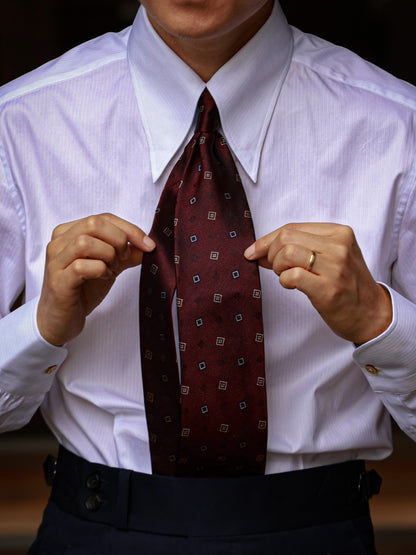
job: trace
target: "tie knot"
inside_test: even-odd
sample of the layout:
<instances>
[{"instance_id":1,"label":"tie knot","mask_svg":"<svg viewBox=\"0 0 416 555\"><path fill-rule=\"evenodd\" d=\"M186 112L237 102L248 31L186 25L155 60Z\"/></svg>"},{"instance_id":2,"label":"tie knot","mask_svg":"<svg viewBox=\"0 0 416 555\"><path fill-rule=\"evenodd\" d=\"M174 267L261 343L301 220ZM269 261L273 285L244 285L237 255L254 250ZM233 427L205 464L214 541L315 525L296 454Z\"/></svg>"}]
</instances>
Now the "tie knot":
<instances>
[{"instance_id":1,"label":"tie knot","mask_svg":"<svg viewBox=\"0 0 416 555\"><path fill-rule=\"evenodd\" d=\"M218 109L214 100L208 90L209 89L204 89L198 103L199 113L199 118L196 127L195 132L214 132L217 128L219 120L219 116Z\"/></svg>"}]
</instances>

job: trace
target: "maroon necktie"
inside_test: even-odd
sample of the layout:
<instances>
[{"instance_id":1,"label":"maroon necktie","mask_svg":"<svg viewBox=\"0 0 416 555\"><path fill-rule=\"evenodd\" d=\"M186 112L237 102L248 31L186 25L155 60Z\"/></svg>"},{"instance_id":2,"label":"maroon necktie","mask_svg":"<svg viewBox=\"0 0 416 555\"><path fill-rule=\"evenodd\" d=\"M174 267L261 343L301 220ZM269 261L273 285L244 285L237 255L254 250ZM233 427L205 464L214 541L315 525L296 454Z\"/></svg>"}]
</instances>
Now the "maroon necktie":
<instances>
[{"instance_id":1,"label":"maroon necktie","mask_svg":"<svg viewBox=\"0 0 416 555\"><path fill-rule=\"evenodd\" d=\"M200 113L195 133L180 159L173 169L160 198L150 235L157 245L156 250L143 256L140 291L140 330L143 380L153 473L174 476L222 476L264 474L267 439L267 416L260 281L257 263L247 261L242 253L254 240L252 219L240 178L225 140L218 132L219 115L214 100L205 88L198 105ZM180 372L178 368L172 321L172 301L176 290L179 334Z\"/></svg>"}]
</instances>

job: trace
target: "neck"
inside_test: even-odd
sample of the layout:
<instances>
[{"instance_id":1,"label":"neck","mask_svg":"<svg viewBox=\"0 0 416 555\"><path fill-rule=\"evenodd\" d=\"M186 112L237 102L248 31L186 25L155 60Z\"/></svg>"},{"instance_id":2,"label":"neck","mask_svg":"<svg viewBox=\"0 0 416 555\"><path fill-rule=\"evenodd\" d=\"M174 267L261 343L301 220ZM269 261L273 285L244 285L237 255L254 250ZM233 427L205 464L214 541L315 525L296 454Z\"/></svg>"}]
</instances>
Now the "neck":
<instances>
[{"instance_id":1,"label":"neck","mask_svg":"<svg viewBox=\"0 0 416 555\"><path fill-rule=\"evenodd\" d=\"M233 30L222 35L217 35L196 38L183 36L177 36L170 34L149 15L149 20L156 31L168 46L190 67L206 82L254 36L267 20L273 8L273 0L270 0L248 20L244 22Z\"/></svg>"}]
</instances>

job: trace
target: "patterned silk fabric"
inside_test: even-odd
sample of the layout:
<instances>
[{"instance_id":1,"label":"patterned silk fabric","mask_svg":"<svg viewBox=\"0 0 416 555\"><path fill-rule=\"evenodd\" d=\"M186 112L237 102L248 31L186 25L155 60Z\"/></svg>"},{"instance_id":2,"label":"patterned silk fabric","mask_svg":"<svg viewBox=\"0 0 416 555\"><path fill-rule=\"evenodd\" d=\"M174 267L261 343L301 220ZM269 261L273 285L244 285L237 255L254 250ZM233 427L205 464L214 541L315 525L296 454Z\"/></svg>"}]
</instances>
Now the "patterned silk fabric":
<instances>
[{"instance_id":1,"label":"patterned silk fabric","mask_svg":"<svg viewBox=\"0 0 416 555\"><path fill-rule=\"evenodd\" d=\"M171 174L161 196L150 235L157 244L155 251L144 255L142 270L140 320L143 380L153 473L174 476L222 476L264 474L267 439L267 416L260 281L257 263L247 261L242 253L254 240L252 219L240 178L225 140L216 130L219 122L218 110L209 92L205 88L199 103L200 114L195 134ZM180 371L177 364L171 310L175 289L177 294L177 309L179 333Z\"/></svg>"}]
</instances>

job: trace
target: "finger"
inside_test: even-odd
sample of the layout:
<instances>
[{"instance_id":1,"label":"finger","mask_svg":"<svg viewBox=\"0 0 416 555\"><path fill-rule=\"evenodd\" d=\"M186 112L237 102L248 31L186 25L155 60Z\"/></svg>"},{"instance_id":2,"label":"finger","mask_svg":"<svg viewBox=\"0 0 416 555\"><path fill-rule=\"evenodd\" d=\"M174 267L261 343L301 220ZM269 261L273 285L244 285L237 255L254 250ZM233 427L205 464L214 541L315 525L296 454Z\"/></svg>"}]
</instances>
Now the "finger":
<instances>
[{"instance_id":1,"label":"finger","mask_svg":"<svg viewBox=\"0 0 416 555\"><path fill-rule=\"evenodd\" d=\"M303 268L295 267L282 271L279 277L280 284L287 289L297 289L305 294L312 300L316 294L322 287L322 283L320 277Z\"/></svg>"},{"instance_id":2,"label":"finger","mask_svg":"<svg viewBox=\"0 0 416 555\"><path fill-rule=\"evenodd\" d=\"M116 277L109 267L101 260L77 259L72 262L66 269L64 274L68 284L71 288L75 288L79 286L83 283L88 280L101 279L113 281Z\"/></svg>"},{"instance_id":3,"label":"finger","mask_svg":"<svg viewBox=\"0 0 416 555\"><path fill-rule=\"evenodd\" d=\"M62 243L62 239L68 242L78 235L85 234L102 240L113 246L122 260L129 258L129 242L136 247L148 252L155 248L155 242L149 237L137 226L112 214L95 215L79 220L62 224L55 229L53 235L53 240L57 240L57 249Z\"/></svg>"},{"instance_id":4,"label":"finger","mask_svg":"<svg viewBox=\"0 0 416 555\"><path fill-rule=\"evenodd\" d=\"M309 234L327 237L331 237L338 234L341 230L350 230L349 226L344 225L330 222L294 222L283 225L278 231L290 230L304 232Z\"/></svg>"},{"instance_id":5,"label":"finger","mask_svg":"<svg viewBox=\"0 0 416 555\"><path fill-rule=\"evenodd\" d=\"M325 255L302 245L290 244L281 248L271 260L267 259L268 264L278 276L279 275L286 270L297 267L314 273L320 275L321 265L323 268L325 261Z\"/></svg>"},{"instance_id":6,"label":"finger","mask_svg":"<svg viewBox=\"0 0 416 555\"><path fill-rule=\"evenodd\" d=\"M113 273L103 261L83 259L76 259L68 267L61 271L55 273L48 276L44 283L42 294L45 294L45 298L52 297L55 303L57 298L60 304L71 303L78 302L78 295L74 298L74 293L82 284L88 280L94 280L101 279L114 281L115 277Z\"/></svg>"},{"instance_id":7,"label":"finger","mask_svg":"<svg viewBox=\"0 0 416 555\"><path fill-rule=\"evenodd\" d=\"M278 229L270 233L257 240L252 244L245 250L244 255L248 260L258 260L261 265L265 265L267 268L267 260L263 260L263 258L267 258L267 256L270 246L279 233L281 229Z\"/></svg>"},{"instance_id":8,"label":"finger","mask_svg":"<svg viewBox=\"0 0 416 555\"><path fill-rule=\"evenodd\" d=\"M289 243L302 244L312 250L319 251L322 243L334 238L345 244L355 244L355 238L351 227L338 224L313 222L311 223L293 223L287 224L268 234L259 239L247 248L244 254L247 259L252 260L259 260L265 256L269 256L269 262L274 258L276 251L284 245ZM267 263L263 260L261 263L267 267Z\"/></svg>"},{"instance_id":9,"label":"finger","mask_svg":"<svg viewBox=\"0 0 416 555\"><path fill-rule=\"evenodd\" d=\"M94 259L102 261L112 270L116 270L119 264L116 248L107 242L87 234L77 235L77 236L68 242L67 240L65 247L60 249L54 256L50 257L50 263L57 268L64 269L77 259Z\"/></svg>"},{"instance_id":10,"label":"finger","mask_svg":"<svg viewBox=\"0 0 416 555\"><path fill-rule=\"evenodd\" d=\"M267 256L265 256L258 259L258 265L264 268L272 270L273 268L273 267L272 263L270 263Z\"/></svg>"},{"instance_id":11,"label":"finger","mask_svg":"<svg viewBox=\"0 0 416 555\"><path fill-rule=\"evenodd\" d=\"M251 260L260 259L264 257L268 257L269 267L272 267L272 262L279 250L286 245L292 244L303 245L311 250L318 250L324 239L320 236L297 228L295 224L288 224L264 236L248 247L244 253L245 257ZM303 224L306 226L309 224Z\"/></svg>"},{"instance_id":12,"label":"finger","mask_svg":"<svg viewBox=\"0 0 416 555\"><path fill-rule=\"evenodd\" d=\"M245 254L247 258L253 260L257 258L260 266L274 270L278 275L286 269L297 266L303 268L307 268L312 253L321 253L328 249L329 244L328 239L306 233L296 230L289 230L287 228L278 230L259 240L248 249Z\"/></svg>"},{"instance_id":13,"label":"finger","mask_svg":"<svg viewBox=\"0 0 416 555\"><path fill-rule=\"evenodd\" d=\"M121 228L116 226L101 214L96 216L90 216L86 218L72 222L65 223L57 227L54 231L50 249L55 255L63 250L67 250L72 245L77 243L79 239L83 242L85 237L95 238L113 247L117 252L120 257L126 256L128 248L128 238L125 232Z\"/></svg>"},{"instance_id":14,"label":"finger","mask_svg":"<svg viewBox=\"0 0 416 555\"><path fill-rule=\"evenodd\" d=\"M102 216L115 226L124 231L126 235L129 242L136 247L146 252L150 252L156 247L156 243L140 228L134 224L116 216L112 214L103 214Z\"/></svg>"},{"instance_id":15,"label":"finger","mask_svg":"<svg viewBox=\"0 0 416 555\"><path fill-rule=\"evenodd\" d=\"M137 266L141 264L143 259L143 250L130 245L129 248L129 255L126 259L121 260L119 266L112 272L117 276L126 269L131 268Z\"/></svg>"}]
</instances>

